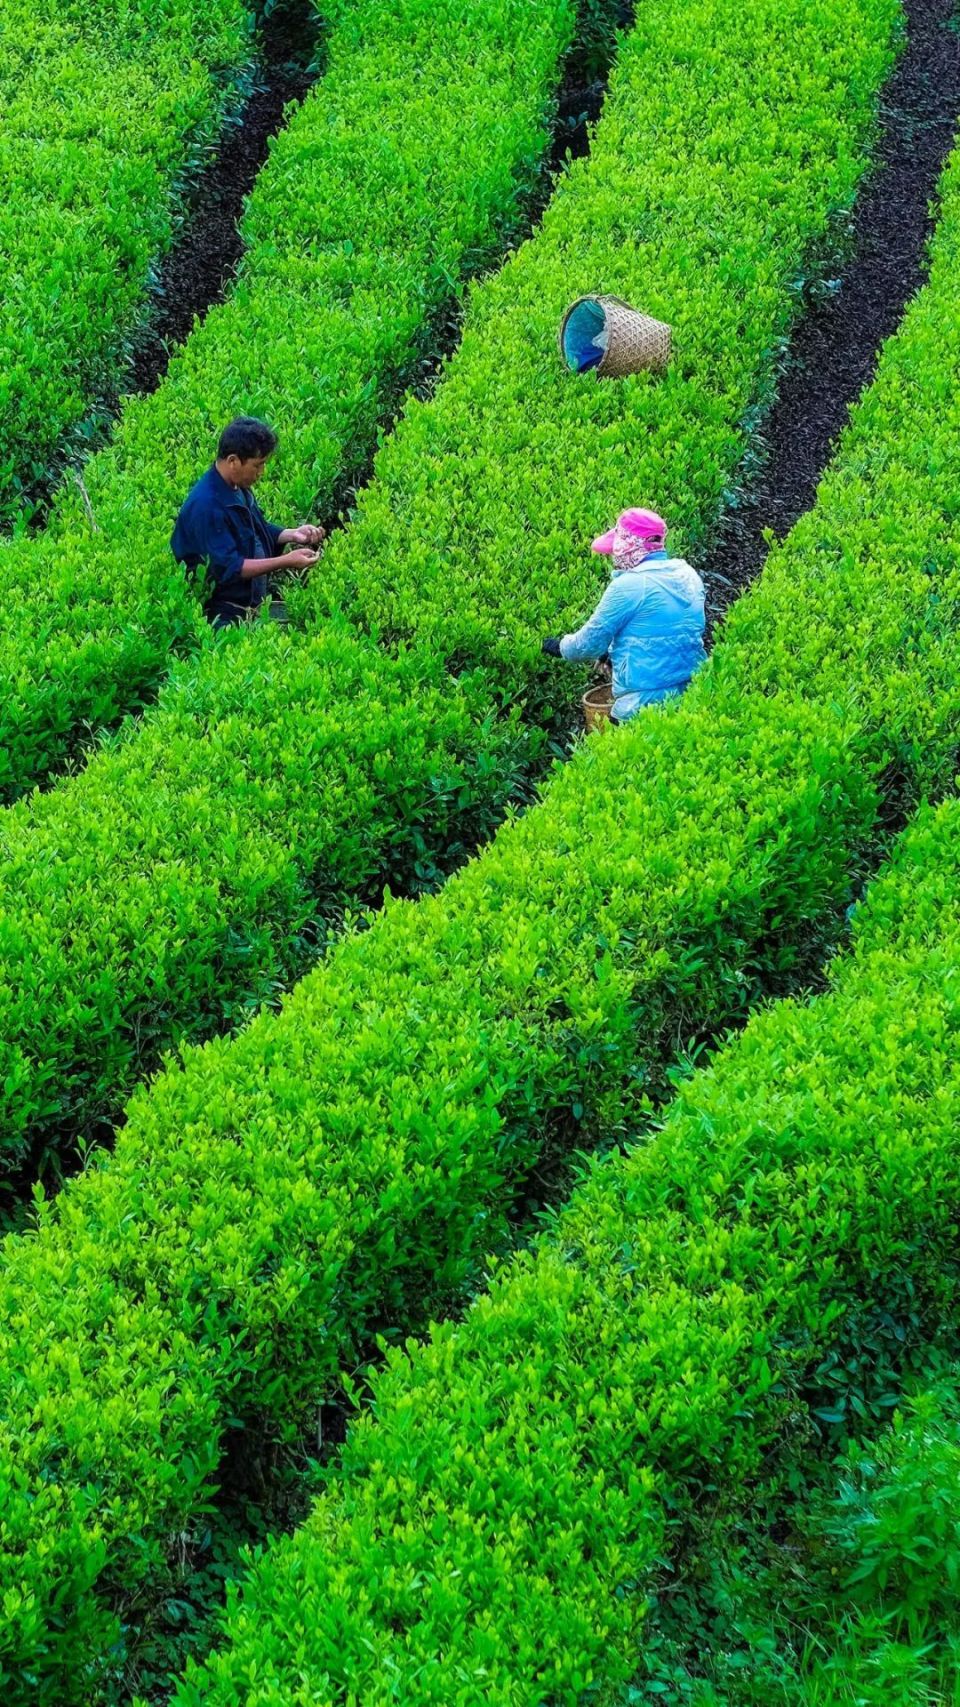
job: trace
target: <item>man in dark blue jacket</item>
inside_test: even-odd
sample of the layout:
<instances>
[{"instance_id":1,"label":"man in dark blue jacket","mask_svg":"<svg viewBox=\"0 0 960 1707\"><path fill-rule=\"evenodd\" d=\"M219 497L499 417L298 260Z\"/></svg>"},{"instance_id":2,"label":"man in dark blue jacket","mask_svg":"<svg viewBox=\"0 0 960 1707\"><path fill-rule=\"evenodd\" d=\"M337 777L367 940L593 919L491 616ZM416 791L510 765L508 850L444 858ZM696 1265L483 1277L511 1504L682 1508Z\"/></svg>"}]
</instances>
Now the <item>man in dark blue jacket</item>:
<instances>
[{"instance_id":1,"label":"man in dark blue jacket","mask_svg":"<svg viewBox=\"0 0 960 1707\"><path fill-rule=\"evenodd\" d=\"M251 417L237 417L222 431L216 461L191 489L178 515L171 540L173 556L193 574L203 565L210 583L204 611L217 629L244 621L260 606L267 594L269 573L279 569L303 569L317 561L325 530L311 524L284 529L266 521L252 492L278 442L275 432L263 422ZM282 617L283 605L273 601L270 614ZM290 544L296 548L283 554L280 547Z\"/></svg>"}]
</instances>

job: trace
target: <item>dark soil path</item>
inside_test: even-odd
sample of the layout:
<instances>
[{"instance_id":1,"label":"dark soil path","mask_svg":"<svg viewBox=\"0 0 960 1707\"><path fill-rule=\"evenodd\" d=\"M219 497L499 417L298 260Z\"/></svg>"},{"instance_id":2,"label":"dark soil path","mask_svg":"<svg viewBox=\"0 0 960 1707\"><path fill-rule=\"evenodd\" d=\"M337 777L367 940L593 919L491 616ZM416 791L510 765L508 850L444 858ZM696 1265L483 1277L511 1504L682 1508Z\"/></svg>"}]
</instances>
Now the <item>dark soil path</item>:
<instances>
[{"instance_id":1,"label":"dark soil path","mask_svg":"<svg viewBox=\"0 0 960 1707\"><path fill-rule=\"evenodd\" d=\"M267 156L270 139L281 129L285 104L303 98L320 71L322 25L309 0L280 0L263 20L259 35L256 85L235 122L230 123L190 199L188 216L176 242L158 266L153 311L134 337L132 352L113 392L100 398L87 422L96 421L100 431L87 437L81 462L105 440L119 411L121 394L149 394L161 384L173 350L187 339L197 318L225 299L243 253L240 223L246 199ZM531 192L521 204L508 240L517 242L534 230L568 158L587 154L591 127L599 115L616 46L615 31L630 27L636 0L583 0L590 23L565 59L549 151ZM424 331L420 354L388 392L383 424L389 423L400 392L408 386L421 398L428 396L461 337L463 305L459 298L447 304ZM372 454L344 471L336 500L321 519L329 532L344 524L345 513L372 474ZM72 458L68 455L34 493L33 530L43 527L50 498Z\"/></svg>"},{"instance_id":2,"label":"dark soil path","mask_svg":"<svg viewBox=\"0 0 960 1707\"><path fill-rule=\"evenodd\" d=\"M474 277L502 267L504 251L523 242L534 233L570 159L580 158L588 154L592 129L599 117L618 46L618 34L631 28L637 0L581 0L580 29L562 65L547 149L531 184L520 194ZM461 342L466 305L464 291L452 295L422 328L409 365L383 385L382 427L391 429L405 391L423 403L433 396L446 364ZM360 492L373 478L375 447L362 451L355 464L344 464L332 501L315 513L329 535L346 525Z\"/></svg>"},{"instance_id":3,"label":"dark soil path","mask_svg":"<svg viewBox=\"0 0 960 1707\"><path fill-rule=\"evenodd\" d=\"M591 127L599 117L611 69L618 47L617 34L626 32L633 22L636 0L596 0L592 5L581 0L579 35L565 62L554 125L553 142L547 164L551 181L563 168L567 157L580 158L588 152Z\"/></svg>"},{"instance_id":4,"label":"dark soil path","mask_svg":"<svg viewBox=\"0 0 960 1707\"><path fill-rule=\"evenodd\" d=\"M264 19L259 35L255 86L236 121L228 126L190 203L190 214L174 245L160 265L156 290L158 309L138 341L131 367L124 376L124 389L145 392L155 390L166 370L171 349L187 339L195 318L223 300L244 250L239 225L246 199L267 156L270 139L281 129L285 104L303 98L315 77L319 22L311 6L300 0L285 0Z\"/></svg>"},{"instance_id":5,"label":"dark soil path","mask_svg":"<svg viewBox=\"0 0 960 1707\"><path fill-rule=\"evenodd\" d=\"M708 589L708 613L712 627L758 571L768 549L762 530L769 527L780 539L813 502L817 484L852 405L873 376L881 343L895 331L908 301L926 277L928 239L935 219L930 206L960 112L960 41L954 0L906 0L907 42L882 98L880 135L874 153L876 164L857 199L852 218L853 247L838 277L809 303L794 333L775 403L758 433L763 462L759 476L745 484L744 498L726 511L702 566ZM755 462L757 442L750 449Z\"/></svg>"}]
</instances>

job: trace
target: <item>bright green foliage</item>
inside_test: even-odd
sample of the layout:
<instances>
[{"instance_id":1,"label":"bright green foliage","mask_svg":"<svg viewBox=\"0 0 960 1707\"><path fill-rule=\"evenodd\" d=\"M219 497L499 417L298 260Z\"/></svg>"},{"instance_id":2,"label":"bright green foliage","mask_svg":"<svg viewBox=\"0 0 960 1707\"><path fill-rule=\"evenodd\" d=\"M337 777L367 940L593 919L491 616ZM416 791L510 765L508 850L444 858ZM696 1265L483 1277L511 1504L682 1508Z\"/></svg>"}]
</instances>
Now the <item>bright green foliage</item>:
<instances>
[{"instance_id":1,"label":"bright green foliage","mask_svg":"<svg viewBox=\"0 0 960 1707\"><path fill-rule=\"evenodd\" d=\"M9 975L0 994L3 1130L7 1169L37 1133L95 1133L106 1109L155 1063L172 1036L199 1038L238 1021L299 973L315 942L317 913L333 914L343 892L364 895L385 879L414 868L424 845L420 821L428 802L434 830L447 836L451 860L465 855L462 838L474 805L496 785L504 796L512 779L478 774L467 750L476 725L437 669L433 683L408 657L382 658L342 625L332 626L311 648L277 648L283 679L272 685L242 649L219 647L203 675L170 699L157 723L150 764L131 763L130 746L120 743L78 777L68 793L39 796L29 817L17 807L0 824L0 888L20 901L0 915L0 944ZM416 732L408 728L406 711L415 695L420 712ZM403 766L391 751L397 728L403 733Z\"/></svg>"},{"instance_id":2,"label":"bright green foliage","mask_svg":"<svg viewBox=\"0 0 960 1707\"><path fill-rule=\"evenodd\" d=\"M643 1641L645 1587L691 1516L716 1497L735 1498L797 1405L796 1390L864 1305L899 1310L906 1292L922 1320L958 1305L955 1218L960 1178L960 1081L954 1065L960 1015L960 810L954 803L924 816L859 917L853 960L839 963L830 994L805 1009L790 1000L765 1011L706 1071L687 1082L658 1137L596 1167L539 1245L501 1270L460 1327L433 1328L427 1344L394 1350L344 1448L337 1477L303 1530L266 1552L229 1613L230 1643L179 1689L176 1707L319 1707L362 1700L366 1707L535 1707L627 1681ZM910 1485L907 1476L877 1508L863 1560L883 1559Z\"/></svg>"},{"instance_id":3,"label":"bright green foliage","mask_svg":"<svg viewBox=\"0 0 960 1707\"><path fill-rule=\"evenodd\" d=\"M92 532L80 492L66 489L42 538L0 547L0 576L11 592L0 606L0 796L9 798L75 751L90 725L111 724L167 673L170 650L207 631L195 594L168 549L173 518L189 487L213 455L220 427L236 413L254 413L278 424L284 441L267 485L266 506L289 521L329 512L343 486L364 469L374 447L377 426L414 370L439 312L517 227L520 189L530 189L547 139L545 124L561 58L574 28L574 0L336 0L322 7L331 24L324 77L273 144L242 221L246 250L237 285L180 350L155 395L129 401L111 443L83 472L98 532Z\"/></svg>"},{"instance_id":4,"label":"bright green foliage","mask_svg":"<svg viewBox=\"0 0 960 1707\"><path fill-rule=\"evenodd\" d=\"M864 1619L841 1634L839 1647L810 1669L791 1695L784 1694L777 1707L960 1707L960 1637L953 1629L944 1637L915 1645L892 1638L885 1632L883 1616ZM762 1707L774 1707L769 1696L762 1697ZM722 1707L733 1707L732 1697L723 1697Z\"/></svg>"},{"instance_id":5,"label":"bright green foliage","mask_svg":"<svg viewBox=\"0 0 960 1707\"><path fill-rule=\"evenodd\" d=\"M578 621L595 600L606 566L590 555L589 542L627 503L655 500L671 522L670 547L698 559L745 452L744 425L759 421L803 284L844 217L864 165L864 131L887 60L891 11L865 6L833 18L829 8L798 6L777 16L784 35L772 37L767 5L730 6L641 6L588 162L579 163L548 209L538 236L473 297L461 350L431 404L412 407L377 459L377 479L359 497L356 524L337 540L297 601L307 617L339 610L383 636L428 642L459 667L490 666L489 691L504 701L533 693L536 710L558 694L556 670L531 681L541 634ZM663 380L635 377L621 384L572 381L557 356L556 333L567 303L599 282L673 325L675 357Z\"/></svg>"},{"instance_id":6,"label":"bright green foliage","mask_svg":"<svg viewBox=\"0 0 960 1707\"><path fill-rule=\"evenodd\" d=\"M933 279L884 355L877 391L902 391L900 439L855 424L819 502L820 532L799 532L778 555L778 583L802 631L808 614L793 596L820 538L830 539L855 481L860 505L849 523L859 566L839 571L849 609L883 603L894 639L828 630L815 661L818 678L844 673L849 705L803 703L804 670L795 667L792 695L750 691L751 651L722 640L714 666L682 701L585 745L555 777L543 804L509 827L435 898L391 904L366 932L347 937L276 1015L261 1016L238 1038L197 1049L134 1100L111 1159L65 1187L33 1237L8 1240L0 1290L0 1367L7 1432L0 1435L0 1492L6 1520L10 1655L29 1656L32 1700L69 1700L81 1657L103 1652L118 1585L161 1591L171 1564L170 1537L192 1526L210 1498L226 1429L295 1439L311 1404L382 1323L408 1324L473 1276L496 1237L515 1186L559 1126L589 1139L618 1128L694 1026L720 1026L803 958L847 895L859 837L876 832L877 800L869 772L913 732L936 746L918 708L951 659L951 646L925 642L931 583L922 566L935 546L953 474L934 479L919 447L940 407L944 365L960 369L955 256L960 245L960 167L952 170ZM857 696L877 673L889 677L891 703L873 725L857 722ZM886 538L885 520L894 490L914 533ZM887 885L871 906L892 939L895 908ZM3 1678L11 1701L27 1690L22 1668ZM947 694L938 707L945 731L954 722Z\"/></svg>"},{"instance_id":7,"label":"bright green foliage","mask_svg":"<svg viewBox=\"0 0 960 1707\"><path fill-rule=\"evenodd\" d=\"M657 0L625 43L591 156L570 171L538 235L500 275L474 292L463 346L431 405L413 406L380 457L381 477L315 577L359 624L376 620L415 636L408 652L358 635L340 663L335 615L304 638L260 630L232 636L228 664L219 646L178 675L154 712L74 781L18 806L0 822L0 1127L15 1161L27 1138L54 1140L110 1117L164 1043L214 1030L283 975L282 942L299 934L311 892L324 902L372 896L385 878L408 892L431 880L469 840L487 833L544 737L535 715L561 678L541 668L539 637L590 596L599 574L586 542L624 503L655 490L691 536L706 529L743 450L742 418L750 399L769 388L771 360L790 315L790 281L852 192L878 83L889 60L890 0L796 6L795 29L782 30L782 0L700 0L693 6ZM596 275L678 320L678 363L663 383L579 384L564 376L550 336L565 296ZM533 717L522 728L496 716L501 695L526 691L534 698ZM255 859L266 835L270 851L253 884L237 881L237 847ZM703 739L716 751L717 712L706 738L682 725L689 772ZM660 778L658 721L638 741ZM383 676L384 707L356 685ZM736 689L729 718L749 724ZM838 826L863 791L855 779ZM900 618L912 621L907 580ZM702 812L714 815L712 782Z\"/></svg>"},{"instance_id":8,"label":"bright green foliage","mask_svg":"<svg viewBox=\"0 0 960 1707\"><path fill-rule=\"evenodd\" d=\"M582 807L574 766L561 773L547 808L533 812L425 906L395 903L368 933L350 938L275 1018L260 1019L234 1042L209 1045L135 1101L111 1162L63 1189L39 1238L9 1241L0 1293L0 1369L36 1426L25 1433L4 1501L8 1524L29 1548L37 1603L8 1635L20 1651L46 1639L47 1595L75 1582L82 1640L96 1642L99 1623L81 1589L97 1580L97 1605L140 1572L164 1579L165 1537L189 1525L207 1495L227 1417L294 1437L319 1383L359 1350L375 1322L405 1320L475 1270L519 1175L536 1159L547 1126L584 1104L588 1139L623 1081L661 1063L686 1015L720 1022L753 992L756 962L776 973L793 955L776 918L810 930L828 903L846 896L845 860L859 804L838 789L810 716L798 713L738 731L731 720L651 719L661 749L633 729L637 791L617 798L599 764L611 743L591 743L599 788L591 846L579 848ZM674 793L657 785L666 758L695 825L697 865L687 864ZM49 1481L47 1415L56 1417L58 1477ZM709 779L730 769L737 783L721 802Z\"/></svg>"},{"instance_id":9,"label":"bright green foliage","mask_svg":"<svg viewBox=\"0 0 960 1707\"><path fill-rule=\"evenodd\" d=\"M181 178L195 168L246 78L251 52L252 11L239 0L106 0L93 6L85 0L38 6L34 0L5 0L0 19L0 501L0 523L10 523L33 485L49 475L52 460L89 410L92 394L112 377L145 293L151 263L172 241ZM17 578L6 570L5 597Z\"/></svg>"}]
</instances>

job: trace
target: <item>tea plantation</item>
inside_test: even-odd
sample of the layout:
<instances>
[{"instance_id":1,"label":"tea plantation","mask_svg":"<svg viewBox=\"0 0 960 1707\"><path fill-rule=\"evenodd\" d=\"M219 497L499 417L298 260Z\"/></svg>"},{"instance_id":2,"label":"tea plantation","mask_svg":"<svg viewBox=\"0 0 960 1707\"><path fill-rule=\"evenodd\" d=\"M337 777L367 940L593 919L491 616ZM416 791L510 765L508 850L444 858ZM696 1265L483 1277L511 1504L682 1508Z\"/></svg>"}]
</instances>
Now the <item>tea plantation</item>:
<instances>
[{"instance_id":1,"label":"tea plantation","mask_svg":"<svg viewBox=\"0 0 960 1707\"><path fill-rule=\"evenodd\" d=\"M960 1075L960 153L950 153L960 39L941 0L357 0L105 0L100 9L0 0L0 153L10 188L0 215L0 1229L0 1700L4 1707L675 1707L960 1702ZM541 639L577 629L605 579L590 543L628 506L652 503L706 584L710 653L684 692L587 734L578 707L590 673L543 656ZM312 568L278 577L285 615L216 630L169 542L177 510L233 415L269 420L281 438L257 495L284 527L320 521L329 537ZM572 374L556 347L566 306L602 291L671 326L666 371ZM753 574L719 583L759 477L788 466L828 405L847 424L824 435L818 490ZM249 152L266 86L288 98L240 215L241 262L222 280L220 191ZM211 278L205 302L148 385L136 362L188 273ZM862 364L817 363L817 326L832 314ZM867 316L843 315L858 268L870 268Z\"/></svg>"}]
</instances>

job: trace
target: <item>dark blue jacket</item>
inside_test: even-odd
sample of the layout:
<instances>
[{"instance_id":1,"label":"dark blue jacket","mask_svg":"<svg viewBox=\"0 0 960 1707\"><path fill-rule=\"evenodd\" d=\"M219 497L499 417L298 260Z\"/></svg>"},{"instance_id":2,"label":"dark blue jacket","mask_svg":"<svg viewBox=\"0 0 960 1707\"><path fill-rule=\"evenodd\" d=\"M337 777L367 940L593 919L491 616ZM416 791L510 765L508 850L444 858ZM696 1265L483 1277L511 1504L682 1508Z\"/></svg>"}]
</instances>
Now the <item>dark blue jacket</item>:
<instances>
[{"instance_id":1,"label":"dark blue jacket","mask_svg":"<svg viewBox=\"0 0 960 1707\"><path fill-rule=\"evenodd\" d=\"M266 521L252 493L229 486L213 464L191 489L178 515L170 542L174 557L193 574L203 563L213 584L204 608L210 620L235 617L261 602L267 590L267 574L244 580L239 573L244 560L278 556L280 528Z\"/></svg>"}]
</instances>

